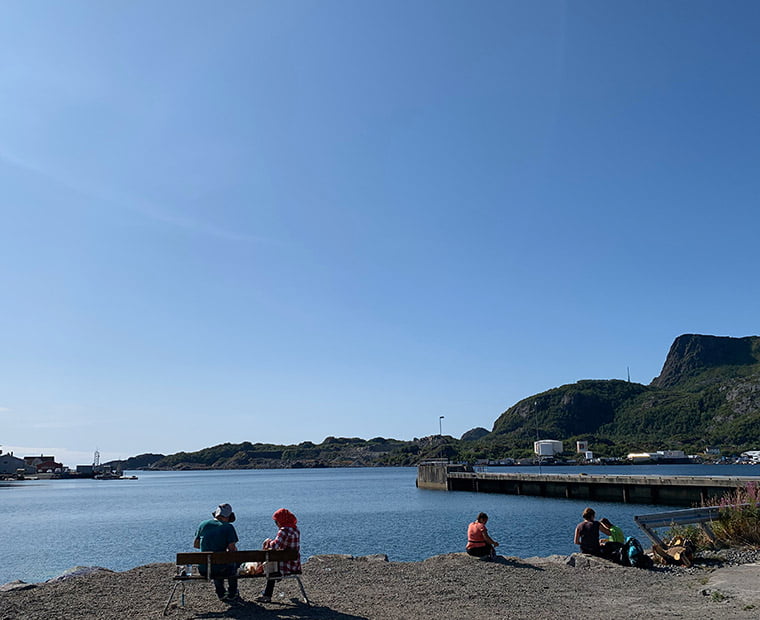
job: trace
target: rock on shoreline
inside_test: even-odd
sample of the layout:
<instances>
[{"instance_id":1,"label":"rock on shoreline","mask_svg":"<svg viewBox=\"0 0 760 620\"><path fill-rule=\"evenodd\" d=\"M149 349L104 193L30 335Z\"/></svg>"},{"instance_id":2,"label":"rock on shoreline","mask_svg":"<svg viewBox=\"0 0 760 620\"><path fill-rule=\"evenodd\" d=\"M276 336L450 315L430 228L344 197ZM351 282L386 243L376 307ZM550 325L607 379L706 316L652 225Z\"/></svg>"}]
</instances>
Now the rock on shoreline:
<instances>
[{"instance_id":1,"label":"rock on shoreline","mask_svg":"<svg viewBox=\"0 0 760 620\"><path fill-rule=\"evenodd\" d=\"M700 566L690 569L656 567L652 571L625 567L587 556L536 558L500 558L488 563L459 552L432 557L420 562L387 562L383 555L354 558L350 556L313 556L304 565L303 581L312 602L311 608L298 602L298 586L293 580L278 584L272 604L252 603L264 584L264 579L244 579L239 583L244 602L231 607L217 600L210 584L200 583L187 584L184 609L175 598L167 617L183 620L194 618L281 618L289 620L312 618L343 620L370 619L451 618L456 620L495 618L637 618L649 620L653 617L726 619L757 618L760 613L760 597L756 585L760 576L760 564ZM20 589L0 592L0 620L104 620L160 617L172 588L173 564L152 564L121 572L97 570Z\"/></svg>"}]
</instances>

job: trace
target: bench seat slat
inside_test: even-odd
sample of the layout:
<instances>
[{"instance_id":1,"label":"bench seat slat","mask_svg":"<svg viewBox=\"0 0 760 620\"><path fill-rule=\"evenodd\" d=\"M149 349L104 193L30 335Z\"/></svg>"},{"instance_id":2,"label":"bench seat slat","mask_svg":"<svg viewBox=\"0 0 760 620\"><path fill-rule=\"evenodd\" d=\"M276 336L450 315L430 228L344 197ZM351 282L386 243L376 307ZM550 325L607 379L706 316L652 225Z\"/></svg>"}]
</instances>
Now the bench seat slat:
<instances>
[{"instance_id":1,"label":"bench seat slat","mask_svg":"<svg viewBox=\"0 0 760 620\"><path fill-rule=\"evenodd\" d=\"M210 557L211 565L220 564L251 562L263 562L272 561L281 562L299 559L299 552L295 549L287 549L285 550L255 550L228 552L191 552L177 553L176 558L176 564L180 566L188 564L200 564L207 565Z\"/></svg>"}]
</instances>

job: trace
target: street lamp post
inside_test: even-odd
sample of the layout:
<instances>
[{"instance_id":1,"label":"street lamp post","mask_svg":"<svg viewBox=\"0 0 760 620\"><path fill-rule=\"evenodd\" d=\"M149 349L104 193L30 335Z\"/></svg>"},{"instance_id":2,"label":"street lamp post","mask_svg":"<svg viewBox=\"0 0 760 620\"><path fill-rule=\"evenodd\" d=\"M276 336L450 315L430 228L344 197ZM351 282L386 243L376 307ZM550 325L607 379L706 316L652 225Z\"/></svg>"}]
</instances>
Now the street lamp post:
<instances>
[{"instance_id":1,"label":"street lamp post","mask_svg":"<svg viewBox=\"0 0 760 620\"><path fill-rule=\"evenodd\" d=\"M439 415L439 436L442 436L442 420L443 420L445 416L441 415L440 417Z\"/></svg>"},{"instance_id":2,"label":"street lamp post","mask_svg":"<svg viewBox=\"0 0 760 620\"><path fill-rule=\"evenodd\" d=\"M541 474L541 456L540 451L541 449L539 444L538 446L539 438L539 434L537 412L537 402L534 402L534 417L536 428L536 451L538 462L539 474Z\"/></svg>"}]
</instances>

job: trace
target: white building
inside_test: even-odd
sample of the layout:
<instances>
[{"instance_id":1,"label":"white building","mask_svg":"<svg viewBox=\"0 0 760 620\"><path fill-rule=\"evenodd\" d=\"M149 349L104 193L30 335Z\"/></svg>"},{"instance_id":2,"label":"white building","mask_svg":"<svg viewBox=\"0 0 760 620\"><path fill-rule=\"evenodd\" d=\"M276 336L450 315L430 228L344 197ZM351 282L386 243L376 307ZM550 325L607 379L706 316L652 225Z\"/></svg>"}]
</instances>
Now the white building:
<instances>
[{"instance_id":1,"label":"white building","mask_svg":"<svg viewBox=\"0 0 760 620\"><path fill-rule=\"evenodd\" d=\"M538 456L553 456L556 454L563 452L563 442L556 440L540 440L535 442L534 443L534 453Z\"/></svg>"},{"instance_id":2,"label":"white building","mask_svg":"<svg viewBox=\"0 0 760 620\"><path fill-rule=\"evenodd\" d=\"M661 458L668 459L681 459L686 458L685 452L681 450L660 450L655 453Z\"/></svg>"},{"instance_id":3,"label":"white building","mask_svg":"<svg viewBox=\"0 0 760 620\"><path fill-rule=\"evenodd\" d=\"M588 451L588 441L577 441L576 444L576 452L579 453L584 453Z\"/></svg>"},{"instance_id":4,"label":"white building","mask_svg":"<svg viewBox=\"0 0 760 620\"><path fill-rule=\"evenodd\" d=\"M627 459L632 461L634 464L651 463L656 461L656 457L651 453L630 453L627 455Z\"/></svg>"}]
</instances>

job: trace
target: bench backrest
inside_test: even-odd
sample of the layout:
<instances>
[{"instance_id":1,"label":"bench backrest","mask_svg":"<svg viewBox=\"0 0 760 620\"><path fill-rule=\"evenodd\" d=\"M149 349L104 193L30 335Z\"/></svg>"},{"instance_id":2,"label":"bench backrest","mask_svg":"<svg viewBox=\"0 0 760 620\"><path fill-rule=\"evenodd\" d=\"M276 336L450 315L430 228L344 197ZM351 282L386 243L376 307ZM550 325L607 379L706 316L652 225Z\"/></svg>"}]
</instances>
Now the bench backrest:
<instances>
[{"instance_id":1,"label":"bench backrest","mask_svg":"<svg viewBox=\"0 0 760 620\"><path fill-rule=\"evenodd\" d=\"M249 550L230 552L191 552L177 553L176 558L177 567L189 564L199 564L208 565L250 562L281 562L298 559L300 552L296 549L286 549L284 550Z\"/></svg>"}]
</instances>

